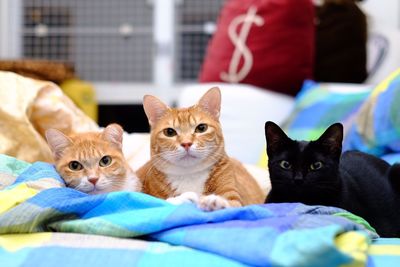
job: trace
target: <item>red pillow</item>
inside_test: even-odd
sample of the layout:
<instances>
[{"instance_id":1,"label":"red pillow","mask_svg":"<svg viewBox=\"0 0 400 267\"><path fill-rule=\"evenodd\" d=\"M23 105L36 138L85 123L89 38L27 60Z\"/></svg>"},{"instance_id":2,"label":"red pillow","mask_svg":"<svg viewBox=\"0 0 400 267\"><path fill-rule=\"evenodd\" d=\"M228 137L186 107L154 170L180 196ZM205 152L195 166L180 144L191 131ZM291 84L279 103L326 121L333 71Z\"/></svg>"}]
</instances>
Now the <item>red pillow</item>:
<instances>
[{"instance_id":1,"label":"red pillow","mask_svg":"<svg viewBox=\"0 0 400 267\"><path fill-rule=\"evenodd\" d=\"M286 94L295 95L299 90L304 80L312 78L314 57L314 8L311 0L230 0L224 5L217 24L217 29L209 43L199 78L200 82L236 82L250 84Z\"/></svg>"}]
</instances>

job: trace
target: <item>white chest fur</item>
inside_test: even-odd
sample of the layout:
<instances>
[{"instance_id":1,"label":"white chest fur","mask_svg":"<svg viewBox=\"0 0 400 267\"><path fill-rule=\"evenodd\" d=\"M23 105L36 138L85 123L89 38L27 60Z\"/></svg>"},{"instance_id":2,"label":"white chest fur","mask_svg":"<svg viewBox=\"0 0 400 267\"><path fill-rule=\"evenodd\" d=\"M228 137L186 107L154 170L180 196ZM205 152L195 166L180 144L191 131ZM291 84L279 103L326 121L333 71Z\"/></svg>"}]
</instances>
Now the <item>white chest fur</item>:
<instances>
[{"instance_id":1,"label":"white chest fur","mask_svg":"<svg viewBox=\"0 0 400 267\"><path fill-rule=\"evenodd\" d=\"M209 170L206 170L198 172L189 174L179 175L173 174L167 175L167 180L171 187L175 190L176 194L177 195L181 194L185 192L194 192L198 194L199 195L203 194L205 184L208 179L210 172Z\"/></svg>"}]
</instances>

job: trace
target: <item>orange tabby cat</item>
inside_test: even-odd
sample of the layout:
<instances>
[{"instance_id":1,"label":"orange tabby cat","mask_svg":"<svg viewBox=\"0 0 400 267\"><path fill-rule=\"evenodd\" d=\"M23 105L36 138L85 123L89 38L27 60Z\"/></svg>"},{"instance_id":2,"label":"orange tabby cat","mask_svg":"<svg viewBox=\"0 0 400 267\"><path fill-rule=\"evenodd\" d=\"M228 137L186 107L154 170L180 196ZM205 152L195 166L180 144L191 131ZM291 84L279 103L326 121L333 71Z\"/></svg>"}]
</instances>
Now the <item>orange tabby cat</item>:
<instances>
[{"instance_id":1,"label":"orange tabby cat","mask_svg":"<svg viewBox=\"0 0 400 267\"><path fill-rule=\"evenodd\" d=\"M228 157L224 148L224 141L219 120L221 101L220 89L216 87L211 89L201 98L197 104L188 108L173 109L169 107L154 96L146 95L143 101L144 109L151 127L151 160L138 170L137 173L143 184L143 192L168 200L173 203L194 202L201 208L205 210L214 210L229 207L237 207L250 204L264 203L264 195L254 179L239 162Z\"/></svg>"},{"instance_id":2,"label":"orange tabby cat","mask_svg":"<svg viewBox=\"0 0 400 267\"><path fill-rule=\"evenodd\" d=\"M141 183L126 161L122 151L122 143L123 129L117 124L110 124L101 132L92 132L71 134L67 136L55 129L50 129L46 131L46 138L54 157L56 168L69 187L91 194L98 194L107 192L124 190L129 191L141 191Z\"/></svg>"}]
</instances>

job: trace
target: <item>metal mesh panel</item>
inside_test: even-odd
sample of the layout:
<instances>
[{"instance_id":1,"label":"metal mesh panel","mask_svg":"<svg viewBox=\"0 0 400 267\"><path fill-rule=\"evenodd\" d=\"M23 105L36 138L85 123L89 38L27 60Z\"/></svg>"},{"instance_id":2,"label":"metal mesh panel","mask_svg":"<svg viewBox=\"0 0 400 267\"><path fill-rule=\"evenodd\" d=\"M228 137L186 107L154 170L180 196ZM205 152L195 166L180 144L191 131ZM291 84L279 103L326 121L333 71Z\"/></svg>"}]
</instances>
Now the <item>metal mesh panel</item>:
<instances>
[{"instance_id":1,"label":"metal mesh panel","mask_svg":"<svg viewBox=\"0 0 400 267\"><path fill-rule=\"evenodd\" d=\"M225 0L185 0L177 7L177 15L178 19L177 24L177 48L176 55L178 64L176 71L176 79L180 81L191 81L197 79L203 60L208 43L215 29L216 22L218 15Z\"/></svg>"},{"instance_id":2,"label":"metal mesh panel","mask_svg":"<svg viewBox=\"0 0 400 267\"><path fill-rule=\"evenodd\" d=\"M93 81L146 82L152 82L154 54L153 25L153 6L150 0L23 0L23 57L56 60L72 63L79 77ZM174 74L176 82L184 82L196 80L200 69L208 42L215 28L216 19L225 0L176 0L176 28L175 51Z\"/></svg>"},{"instance_id":3,"label":"metal mesh panel","mask_svg":"<svg viewBox=\"0 0 400 267\"><path fill-rule=\"evenodd\" d=\"M152 80L152 7L144 0L50 0L24 0L23 56L30 58L41 58L72 62L79 76L84 79L96 81L126 81L147 82Z\"/></svg>"}]
</instances>

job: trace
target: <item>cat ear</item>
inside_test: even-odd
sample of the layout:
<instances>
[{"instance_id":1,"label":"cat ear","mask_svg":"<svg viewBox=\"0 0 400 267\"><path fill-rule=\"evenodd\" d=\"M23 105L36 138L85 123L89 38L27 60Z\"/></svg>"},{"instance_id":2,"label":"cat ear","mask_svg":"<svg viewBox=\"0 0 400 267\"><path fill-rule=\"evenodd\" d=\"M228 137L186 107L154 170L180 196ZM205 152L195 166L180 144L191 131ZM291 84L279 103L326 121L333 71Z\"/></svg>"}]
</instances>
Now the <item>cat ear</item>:
<instances>
[{"instance_id":1,"label":"cat ear","mask_svg":"<svg viewBox=\"0 0 400 267\"><path fill-rule=\"evenodd\" d=\"M271 121L267 121L265 124L265 133L267 145L267 151L268 155L270 155L279 149L279 148L285 141L289 140L289 138L285 133L278 125Z\"/></svg>"},{"instance_id":2,"label":"cat ear","mask_svg":"<svg viewBox=\"0 0 400 267\"><path fill-rule=\"evenodd\" d=\"M115 145L120 149L122 149L123 134L123 130L121 126L115 123L109 125L103 130L102 134L102 138L110 142Z\"/></svg>"},{"instance_id":3,"label":"cat ear","mask_svg":"<svg viewBox=\"0 0 400 267\"><path fill-rule=\"evenodd\" d=\"M325 131L316 142L317 142L327 148L332 154L336 154L339 157L342 151L343 131L343 125L340 123L335 123L328 127Z\"/></svg>"},{"instance_id":4,"label":"cat ear","mask_svg":"<svg viewBox=\"0 0 400 267\"><path fill-rule=\"evenodd\" d=\"M66 148L72 144L72 142L70 138L65 135L60 131L55 129L48 129L45 133L46 139L55 160L59 160L60 159L65 148Z\"/></svg>"},{"instance_id":5,"label":"cat ear","mask_svg":"<svg viewBox=\"0 0 400 267\"><path fill-rule=\"evenodd\" d=\"M150 126L154 125L162 116L166 111L170 109L167 105L157 98L151 95L145 95L143 99L143 106L144 110L149 122Z\"/></svg>"},{"instance_id":6,"label":"cat ear","mask_svg":"<svg viewBox=\"0 0 400 267\"><path fill-rule=\"evenodd\" d=\"M218 87L214 87L210 89L202 96L197 105L205 111L209 113L211 115L216 119L218 120L220 115L221 103L221 93L219 88Z\"/></svg>"}]
</instances>

